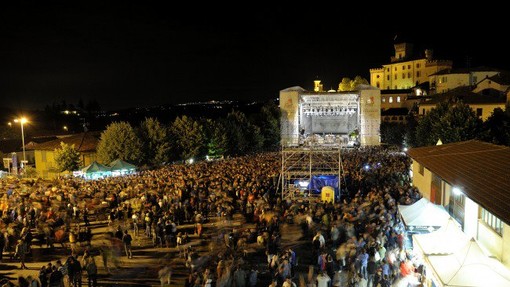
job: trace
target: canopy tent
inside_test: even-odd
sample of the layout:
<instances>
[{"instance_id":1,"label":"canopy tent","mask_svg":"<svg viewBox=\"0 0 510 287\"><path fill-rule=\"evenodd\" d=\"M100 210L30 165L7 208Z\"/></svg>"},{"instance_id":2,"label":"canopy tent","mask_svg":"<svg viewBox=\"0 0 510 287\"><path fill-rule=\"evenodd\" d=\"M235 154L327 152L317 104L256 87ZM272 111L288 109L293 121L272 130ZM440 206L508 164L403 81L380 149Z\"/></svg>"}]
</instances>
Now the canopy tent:
<instances>
[{"instance_id":1,"label":"canopy tent","mask_svg":"<svg viewBox=\"0 0 510 287\"><path fill-rule=\"evenodd\" d=\"M484 286L499 287L510 286L510 273L502 263L485 255L476 241L472 238L458 251L449 255L432 255L426 256L426 259L433 270L441 286L459 286L480 287Z\"/></svg>"},{"instance_id":2,"label":"canopy tent","mask_svg":"<svg viewBox=\"0 0 510 287\"><path fill-rule=\"evenodd\" d=\"M434 227L440 227L445 225L450 217L450 216L443 206L431 203L428 199L422 198L413 204L409 205L398 205L399 214L400 213L404 223L408 228L413 229L419 227L423 227L427 228Z\"/></svg>"},{"instance_id":3,"label":"canopy tent","mask_svg":"<svg viewBox=\"0 0 510 287\"><path fill-rule=\"evenodd\" d=\"M109 165L111 170L114 174L116 173L122 175L124 174L128 174L132 173L136 171L136 166L132 164L127 162L120 159L119 159L112 161Z\"/></svg>"},{"instance_id":4,"label":"canopy tent","mask_svg":"<svg viewBox=\"0 0 510 287\"><path fill-rule=\"evenodd\" d=\"M445 226L443 226L436 231L430 233L420 234L412 234L413 242L413 246L419 248L423 255L447 254L451 254L456 252L466 244L469 242L469 238L460 228L458 223L452 218L450 218Z\"/></svg>"},{"instance_id":5,"label":"canopy tent","mask_svg":"<svg viewBox=\"0 0 510 287\"><path fill-rule=\"evenodd\" d=\"M111 175L111 171L110 167L101 164L95 161L80 170L81 171L81 175L88 179L95 179L100 178Z\"/></svg>"}]
</instances>

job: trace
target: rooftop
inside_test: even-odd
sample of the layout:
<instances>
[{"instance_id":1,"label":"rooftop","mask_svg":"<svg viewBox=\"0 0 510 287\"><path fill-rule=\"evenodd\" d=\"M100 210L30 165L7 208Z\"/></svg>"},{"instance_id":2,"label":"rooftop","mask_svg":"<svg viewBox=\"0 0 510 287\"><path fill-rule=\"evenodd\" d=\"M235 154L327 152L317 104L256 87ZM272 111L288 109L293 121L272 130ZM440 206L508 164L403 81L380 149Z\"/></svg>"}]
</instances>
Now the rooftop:
<instances>
[{"instance_id":1,"label":"rooftop","mask_svg":"<svg viewBox=\"0 0 510 287\"><path fill-rule=\"evenodd\" d=\"M61 147L59 143L63 142L69 145L74 145L77 151L82 152L91 152L95 151L100 138L100 132L86 132L84 133L76 134L66 137L59 138L54 140L35 145L33 149L38 150L50 150L52 151L56 149Z\"/></svg>"},{"instance_id":2,"label":"rooftop","mask_svg":"<svg viewBox=\"0 0 510 287\"><path fill-rule=\"evenodd\" d=\"M510 224L510 183L510 147L497 145L475 140L447 144L436 146L413 148L407 152L410 157L441 178L452 186L459 187L465 195L499 218L507 224Z\"/></svg>"}]
</instances>

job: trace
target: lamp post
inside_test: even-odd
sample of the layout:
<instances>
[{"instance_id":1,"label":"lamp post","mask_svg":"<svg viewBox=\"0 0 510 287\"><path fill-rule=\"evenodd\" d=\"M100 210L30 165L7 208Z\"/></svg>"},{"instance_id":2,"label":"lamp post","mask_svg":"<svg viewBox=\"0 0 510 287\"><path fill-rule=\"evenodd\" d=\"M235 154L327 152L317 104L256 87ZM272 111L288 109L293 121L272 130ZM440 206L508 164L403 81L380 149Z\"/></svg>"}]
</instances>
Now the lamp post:
<instances>
[{"instance_id":1,"label":"lamp post","mask_svg":"<svg viewBox=\"0 0 510 287\"><path fill-rule=\"evenodd\" d=\"M28 120L26 118L22 117L23 118L15 119L14 122L19 122L21 126L22 139L22 143L23 159L23 169L26 162L25 144L24 139L24 131L23 126Z\"/></svg>"}]
</instances>

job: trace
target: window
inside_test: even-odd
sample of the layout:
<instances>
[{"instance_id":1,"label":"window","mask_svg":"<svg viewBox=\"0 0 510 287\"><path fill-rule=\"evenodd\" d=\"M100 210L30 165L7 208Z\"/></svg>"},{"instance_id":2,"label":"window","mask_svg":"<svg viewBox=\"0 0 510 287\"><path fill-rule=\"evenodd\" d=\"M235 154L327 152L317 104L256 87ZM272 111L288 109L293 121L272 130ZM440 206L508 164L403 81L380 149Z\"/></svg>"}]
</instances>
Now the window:
<instances>
[{"instance_id":1,"label":"window","mask_svg":"<svg viewBox=\"0 0 510 287\"><path fill-rule=\"evenodd\" d=\"M407 77L410 78L411 78L411 74L412 73L408 72Z\"/></svg>"},{"instance_id":2,"label":"window","mask_svg":"<svg viewBox=\"0 0 510 287\"><path fill-rule=\"evenodd\" d=\"M390 81L390 75L387 75L387 81Z\"/></svg>"},{"instance_id":3,"label":"window","mask_svg":"<svg viewBox=\"0 0 510 287\"><path fill-rule=\"evenodd\" d=\"M397 71L397 67L395 65L394 70L395 71Z\"/></svg>"},{"instance_id":4,"label":"window","mask_svg":"<svg viewBox=\"0 0 510 287\"><path fill-rule=\"evenodd\" d=\"M480 218L484 223L490 227L497 233L502 236L502 229L503 225L501 220L483 208L481 208L480 217Z\"/></svg>"},{"instance_id":5,"label":"window","mask_svg":"<svg viewBox=\"0 0 510 287\"><path fill-rule=\"evenodd\" d=\"M422 114L425 115L425 108L422 109Z\"/></svg>"},{"instance_id":6,"label":"window","mask_svg":"<svg viewBox=\"0 0 510 287\"><path fill-rule=\"evenodd\" d=\"M405 70L405 65L403 65L402 68L402 70Z\"/></svg>"},{"instance_id":7,"label":"window","mask_svg":"<svg viewBox=\"0 0 510 287\"><path fill-rule=\"evenodd\" d=\"M390 68L387 68L387 72L390 72Z\"/></svg>"},{"instance_id":8,"label":"window","mask_svg":"<svg viewBox=\"0 0 510 287\"><path fill-rule=\"evenodd\" d=\"M376 78L380 78L380 75L377 75Z\"/></svg>"},{"instance_id":9,"label":"window","mask_svg":"<svg viewBox=\"0 0 510 287\"><path fill-rule=\"evenodd\" d=\"M376 84L377 88L380 88L380 83L378 81Z\"/></svg>"},{"instance_id":10,"label":"window","mask_svg":"<svg viewBox=\"0 0 510 287\"><path fill-rule=\"evenodd\" d=\"M390 88L390 86L387 86L387 90L391 89Z\"/></svg>"},{"instance_id":11,"label":"window","mask_svg":"<svg viewBox=\"0 0 510 287\"><path fill-rule=\"evenodd\" d=\"M411 65L408 65L407 68L410 69L411 69Z\"/></svg>"},{"instance_id":12,"label":"window","mask_svg":"<svg viewBox=\"0 0 510 287\"><path fill-rule=\"evenodd\" d=\"M397 89L397 85L396 86L395 84L394 89Z\"/></svg>"},{"instance_id":13,"label":"window","mask_svg":"<svg viewBox=\"0 0 510 287\"><path fill-rule=\"evenodd\" d=\"M397 74L395 74L394 77L395 80L397 80Z\"/></svg>"},{"instance_id":14,"label":"window","mask_svg":"<svg viewBox=\"0 0 510 287\"><path fill-rule=\"evenodd\" d=\"M420 77L421 74L420 71L417 71L416 73L416 77Z\"/></svg>"},{"instance_id":15,"label":"window","mask_svg":"<svg viewBox=\"0 0 510 287\"><path fill-rule=\"evenodd\" d=\"M405 79L406 78L405 73L402 73L402 79Z\"/></svg>"},{"instance_id":16,"label":"window","mask_svg":"<svg viewBox=\"0 0 510 287\"><path fill-rule=\"evenodd\" d=\"M401 101L400 95L399 97L398 95L396 99L397 103L400 103Z\"/></svg>"},{"instance_id":17,"label":"window","mask_svg":"<svg viewBox=\"0 0 510 287\"><path fill-rule=\"evenodd\" d=\"M419 174L421 174L423 177L424 173L424 167L423 165L418 163L418 166Z\"/></svg>"},{"instance_id":18,"label":"window","mask_svg":"<svg viewBox=\"0 0 510 287\"><path fill-rule=\"evenodd\" d=\"M393 97L390 96L389 99L389 103L393 103Z\"/></svg>"},{"instance_id":19,"label":"window","mask_svg":"<svg viewBox=\"0 0 510 287\"><path fill-rule=\"evenodd\" d=\"M386 101L386 97L382 97L382 102L385 103Z\"/></svg>"},{"instance_id":20,"label":"window","mask_svg":"<svg viewBox=\"0 0 510 287\"><path fill-rule=\"evenodd\" d=\"M420 64L418 62L416 65L416 68L420 68Z\"/></svg>"},{"instance_id":21,"label":"window","mask_svg":"<svg viewBox=\"0 0 510 287\"><path fill-rule=\"evenodd\" d=\"M476 111L476 116L478 117L482 117L483 112L483 108L477 108Z\"/></svg>"}]
</instances>

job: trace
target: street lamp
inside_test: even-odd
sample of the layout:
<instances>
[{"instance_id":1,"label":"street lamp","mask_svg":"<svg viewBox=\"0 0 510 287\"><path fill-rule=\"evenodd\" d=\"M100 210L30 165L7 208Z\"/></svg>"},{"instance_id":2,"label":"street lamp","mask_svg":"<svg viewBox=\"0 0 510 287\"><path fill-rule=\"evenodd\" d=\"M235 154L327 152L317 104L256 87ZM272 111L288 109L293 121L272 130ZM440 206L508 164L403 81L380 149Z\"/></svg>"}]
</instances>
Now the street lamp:
<instances>
[{"instance_id":1,"label":"street lamp","mask_svg":"<svg viewBox=\"0 0 510 287\"><path fill-rule=\"evenodd\" d=\"M21 126L22 140L23 159L23 169L26 162L25 144L24 139L24 131L23 127L24 123L28 122L28 120L26 118L22 117L23 118L15 119L14 118L14 122L19 122Z\"/></svg>"}]
</instances>

